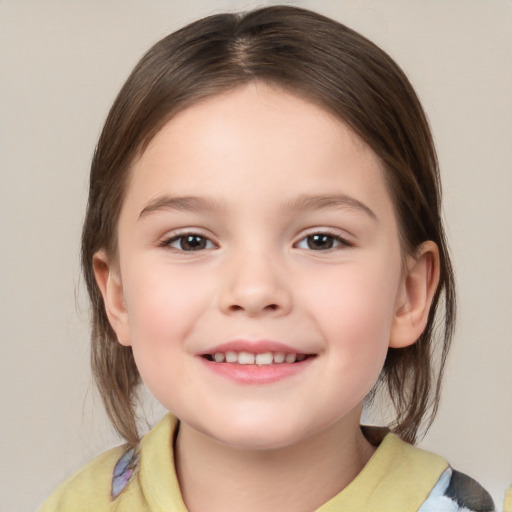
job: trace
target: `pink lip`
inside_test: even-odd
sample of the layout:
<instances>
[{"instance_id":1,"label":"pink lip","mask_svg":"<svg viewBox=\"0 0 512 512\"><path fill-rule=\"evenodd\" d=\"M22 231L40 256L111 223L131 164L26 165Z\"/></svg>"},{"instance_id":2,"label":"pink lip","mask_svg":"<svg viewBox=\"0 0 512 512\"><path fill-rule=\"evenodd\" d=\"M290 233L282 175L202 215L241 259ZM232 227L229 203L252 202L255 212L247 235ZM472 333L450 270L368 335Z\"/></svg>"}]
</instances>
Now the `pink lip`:
<instances>
[{"instance_id":1,"label":"pink lip","mask_svg":"<svg viewBox=\"0 0 512 512\"><path fill-rule=\"evenodd\" d=\"M229 351L238 352L258 353L273 352L281 352L288 353L305 354L306 352L282 343L268 340L259 340L255 341L245 340L234 340L216 346L201 352L201 355L213 354L217 352L222 352L224 353Z\"/></svg>"},{"instance_id":2,"label":"pink lip","mask_svg":"<svg viewBox=\"0 0 512 512\"><path fill-rule=\"evenodd\" d=\"M224 353L229 351L254 353L277 352L301 354L307 354L307 353L282 343L266 340L251 341L245 340L235 340L214 347L199 354L199 359L209 370L222 377L231 380L238 384L253 385L257 385L270 384L293 376L307 369L315 358L315 354L308 354L311 355L302 361L293 363L282 363L270 365L244 365L233 363L217 363L202 356L212 355L219 351Z\"/></svg>"}]
</instances>

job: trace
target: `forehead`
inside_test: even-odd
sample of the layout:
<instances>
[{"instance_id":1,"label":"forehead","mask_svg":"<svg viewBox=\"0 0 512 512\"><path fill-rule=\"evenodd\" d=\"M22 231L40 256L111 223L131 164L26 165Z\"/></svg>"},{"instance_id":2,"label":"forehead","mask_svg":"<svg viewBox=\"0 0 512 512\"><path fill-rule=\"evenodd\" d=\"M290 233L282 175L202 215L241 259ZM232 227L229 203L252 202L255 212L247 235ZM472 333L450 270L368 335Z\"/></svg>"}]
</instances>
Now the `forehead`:
<instances>
[{"instance_id":1,"label":"forehead","mask_svg":"<svg viewBox=\"0 0 512 512\"><path fill-rule=\"evenodd\" d=\"M192 137L199 143L195 145L196 150L207 150L215 145L217 149L233 150L232 141L224 138L226 128L236 128L238 123L244 135L250 133L255 146L266 144L272 139L277 143L284 142L292 136L297 142L305 142L304 146L310 152L316 142L320 153L324 148L317 143L324 140L327 145L334 139L343 140L343 149L357 152L361 158L366 158L370 163L381 167L380 160L371 149L344 121L321 106L280 86L259 81L254 81L219 94L201 99L175 114L151 140L142 154L131 166L139 168L158 158L162 158L169 141ZM179 143L173 149L174 153L181 148Z\"/></svg>"},{"instance_id":2,"label":"forehead","mask_svg":"<svg viewBox=\"0 0 512 512\"><path fill-rule=\"evenodd\" d=\"M177 114L154 137L143 154L133 165L128 194L154 196L162 193L195 194L199 190L221 196L226 192L235 193L234 187L249 182L254 189L267 187L267 194L272 195L277 191L284 201L287 194L311 192L326 193L344 176L341 193L350 194L365 181L365 191L358 190L368 196L387 195L380 159L344 122L319 106L279 87L255 82L221 94L201 100Z\"/></svg>"}]
</instances>

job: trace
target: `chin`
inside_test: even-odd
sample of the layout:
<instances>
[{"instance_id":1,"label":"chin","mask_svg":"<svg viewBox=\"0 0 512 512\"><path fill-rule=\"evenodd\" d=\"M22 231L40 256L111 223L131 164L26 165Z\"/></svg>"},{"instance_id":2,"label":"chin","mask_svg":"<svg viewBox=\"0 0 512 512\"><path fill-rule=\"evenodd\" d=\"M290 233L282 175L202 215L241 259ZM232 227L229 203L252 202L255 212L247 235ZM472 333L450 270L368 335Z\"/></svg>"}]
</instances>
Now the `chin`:
<instances>
[{"instance_id":1,"label":"chin","mask_svg":"<svg viewBox=\"0 0 512 512\"><path fill-rule=\"evenodd\" d=\"M279 418L272 417L266 419L261 417L255 418L246 417L238 419L228 416L229 422L224 421L209 425L207 431L203 430L203 434L215 439L219 442L232 448L248 451L260 451L277 450L289 447L301 441L310 436L313 432L302 431L298 427L297 422L289 421L283 421L283 415Z\"/></svg>"},{"instance_id":2,"label":"chin","mask_svg":"<svg viewBox=\"0 0 512 512\"><path fill-rule=\"evenodd\" d=\"M252 433L242 432L232 432L227 435L223 432L222 438L217 438L218 441L232 448L244 451L267 451L278 450L286 448L298 441L297 439L291 439L290 436L283 436L275 432L267 430L266 432L256 432Z\"/></svg>"}]
</instances>

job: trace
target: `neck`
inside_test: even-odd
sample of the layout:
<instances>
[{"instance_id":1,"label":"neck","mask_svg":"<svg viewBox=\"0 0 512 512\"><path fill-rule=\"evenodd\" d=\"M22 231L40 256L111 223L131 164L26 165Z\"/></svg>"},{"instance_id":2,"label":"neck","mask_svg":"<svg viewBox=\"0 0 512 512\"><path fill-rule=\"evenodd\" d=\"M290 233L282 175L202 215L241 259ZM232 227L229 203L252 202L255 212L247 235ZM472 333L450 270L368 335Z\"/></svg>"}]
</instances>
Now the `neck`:
<instances>
[{"instance_id":1,"label":"neck","mask_svg":"<svg viewBox=\"0 0 512 512\"><path fill-rule=\"evenodd\" d=\"M176 443L176 468L184 501L190 512L218 512L227 510L262 511L271 512L278 511L309 512L319 507L341 491L357 476L374 452L374 448L364 438L357 423L348 424L340 422L314 436L287 447L277 449L252 451L233 448L208 437L185 424L181 424Z\"/></svg>"}]
</instances>

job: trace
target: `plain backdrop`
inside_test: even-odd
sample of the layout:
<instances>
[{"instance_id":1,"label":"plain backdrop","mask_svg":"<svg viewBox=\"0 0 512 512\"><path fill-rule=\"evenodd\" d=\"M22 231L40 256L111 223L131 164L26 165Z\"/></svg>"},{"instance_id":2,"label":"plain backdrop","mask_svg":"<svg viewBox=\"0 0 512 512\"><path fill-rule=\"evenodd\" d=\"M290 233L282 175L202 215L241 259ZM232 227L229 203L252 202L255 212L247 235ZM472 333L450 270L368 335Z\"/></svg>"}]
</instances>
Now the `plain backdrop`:
<instances>
[{"instance_id":1,"label":"plain backdrop","mask_svg":"<svg viewBox=\"0 0 512 512\"><path fill-rule=\"evenodd\" d=\"M78 268L80 230L85 205L90 158L109 106L134 64L150 45L168 33L201 16L225 10L249 9L273 2L157 0L0 0L0 341L1 416L0 433L0 511L9 512L34 510L60 481L94 455L120 442L107 422L88 370L88 304ZM287 2L324 13L363 33L390 53L404 68L421 97L432 126L439 153L444 186L444 209L457 277L459 297L458 329L448 366L439 416L421 445L442 454L457 468L482 481L500 508L505 490L512 480L512 0L321 0ZM163 412L149 404L151 422Z\"/></svg>"}]
</instances>

